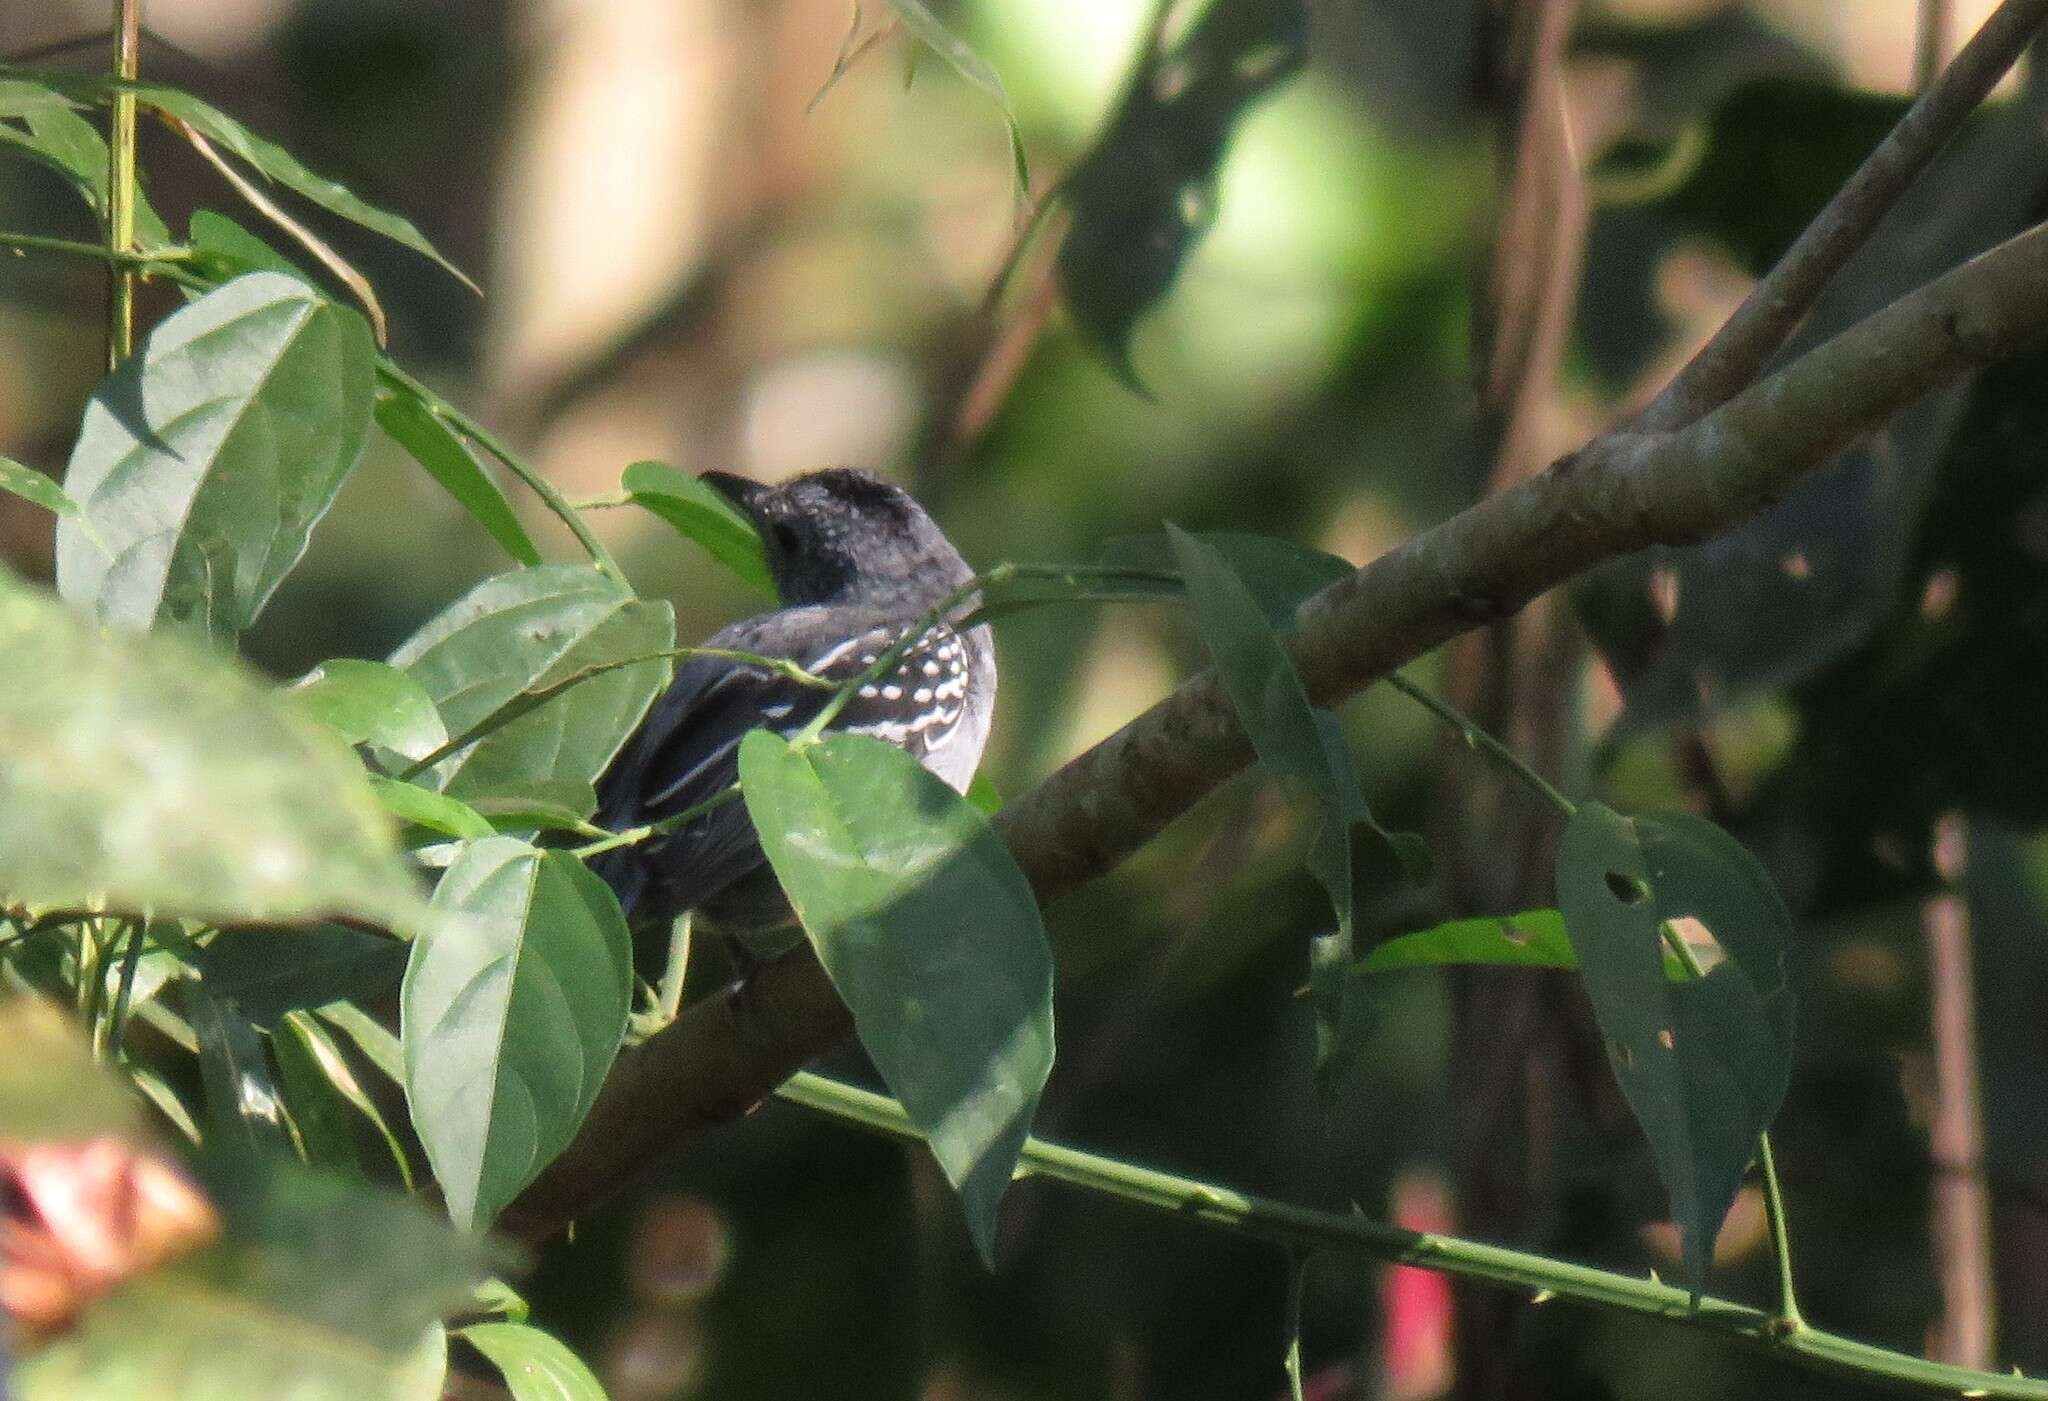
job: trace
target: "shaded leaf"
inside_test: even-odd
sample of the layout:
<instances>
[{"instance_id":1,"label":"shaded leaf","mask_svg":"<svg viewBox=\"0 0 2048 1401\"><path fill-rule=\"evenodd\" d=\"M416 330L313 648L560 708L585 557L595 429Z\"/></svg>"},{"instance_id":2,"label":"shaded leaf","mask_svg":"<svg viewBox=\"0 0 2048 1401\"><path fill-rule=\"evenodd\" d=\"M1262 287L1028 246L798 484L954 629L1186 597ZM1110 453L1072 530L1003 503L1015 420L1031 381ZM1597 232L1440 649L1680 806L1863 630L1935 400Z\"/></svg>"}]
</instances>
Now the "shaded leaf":
<instances>
[{"instance_id":1,"label":"shaded leaf","mask_svg":"<svg viewBox=\"0 0 2048 1401\"><path fill-rule=\"evenodd\" d=\"M343 914L404 928L423 908L390 826L355 760L329 736L290 710L268 685L240 665L173 638L105 634L49 597L0 573L0 754L0 892L29 904L80 907L103 898L111 907L222 921L294 921Z\"/></svg>"},{"instance_id":2,"label":"shaded leaf","mask_svg":"<svg viewBox=\"0 0 2048 1401\"><path fill-rule=\"evenodd\" d=\"M476 1348L499 1370L514 1401L605 1401L606 1392L591 1371L572 1351L554 1337L523 1322L490 1322L473 1324L459 1330L455 1335Z\"/></svg>"},{"instance_id":3,"label":"shaded leaf","mask_svg":"<svg viewBox=\"0 0 2048 1401\"><path fill-rule=\"evenodd\" d=\"M410 1162L405 1149L376 1102L368 1095L323 1023L307 1012L297 1011L287 1013L273 1030L273 1038L294 1038L333 1091L363 1116L380 1135L407 1192L413 1191L414 1183ZM402 1070L402 1060L395 1037L390 1037L389 1060L394 1071ZM338 1009L334 1003L322 1009L323 1016ZM358 1017L367 1017L356 1008L347 1009Z\"/></svg>"},{"instance_id":4,"label":"shaded leaf","mask_svg":"<svg viewBox=\"0 0 2048 1401\"><path fill-rule=\"evenodd\" d=\"M271 1028L290 1011L322 1007L331 1002L372 1000L396 986L404 970L409 948L403 941L346 926L328 924L301 928L238 928L222 930L194 954L204 984L216 995L233 1002L257 1027Z\"/></svg>"},{"instance_id":5,"label":"shaded leaf","mask_svg":"<svg viewBox=\"0 0 2048 1401\"><path fill-rule=\"evenodd\" d=\"M401 996L407 1099L454 1222L480 1230L573 1138L619 1048L630 1008L631 950L626 924L610 889L575 858L494 836L467 846L444 875L433 901L446 918L415 944Z\"/></svg>"},{"instance_id":6,"label":"shaded leaf","mask_svg":"<svg viewBox=\"0 0 2048 1401\"><path fill-rule=\"evenodd\" d=\"M662 518L684 536L699 544L743 581L771 598L776 592L760 539L751 521L716 489L668 465L651 461L632 464L622 475L621 485L634 502Z\"/></svg>"},{"instance_id":7,"label":"shaded leaf","mask_svg":"<svg viewBox=\"0 0 2048 1401\"><path fill-rule=\"evenodd\" d=\"M1030 886L981 812L906 752L871 737L835 732L813 745L793 747L772 732L757 729L743 739L738 762L743 794L762 845L825 968L852 1013L863 1046L961 1194L971 1235L985 1262L992 1263L997 1212L1053 1061L1052 961Z\"/></svg>"},{"instance_id":8,"label":"shaded leaf","mask_svg":"<svg viewBox=\"0 0 2048 1401\"><path fill-rule=\"evenodd\" d=\"M456 433L425 405L408 393L393 391L380 396L374 413L379 426L408 452L508 554L521 564L540 565L541 556L496 479Z\"/></svg>"},{"instance_id":9,"label":"shaded leaf","mask_svg":"<svg viewBox=\"0 0 2048 1401\"><path fill-rule=\"evenodd\" d=\"M1138 389L1130 358L1130 338L1137 321L1165 295L1213 215L1216 180L1235 125L1252 102L1303 65L1307 57L1308 15L1305 0L1214 0L1175 46L1149 50L1099 141L1061 187L1074 216L1056 257L1062 291L1076 323L1096 342L1120 378Z\"/></svg>"},{"instance_id":10,"label":"shaded leaf","mask_svg":"<svg viewBox=\"0 0 2048 1401\"><path fill-rule=\"evenodd\" d=\"M50 477L10 458L0 456L0 490L27 500L60 517L76 518L81 514L77 503Z\"/></svg>"},{"instance_id":11,"label":"shaded leaf","mask_svg":"<svg viewBox=\"0 0 2048 1401\"><path fill-rule=\"evenodd\" d=\"M1452 921L1382 942L1354 965L1361 974L1412 968L1479 965L1527 967L1572 970L1579 966L1561 915L1557 910L1535 910L1504 917L1486 917ZM1663 958L1665 977L1675 981L1691 976L1675 954L1666 949Z\"/></svg>"},{"instance_id":12,"label":"shaded leaf","mask_svg":"<svg viewBox=\"0 0 2048 1401\"><path fill-rule=\"evenodd\" d=\"M1020 126L998 73L975 49L946 26L921 0L886 0L908 31L947 62L962 78L994 99L1007 123L1016 193L1019 199L1027 198L1030 184L1029 166Z\"/></svg>"},{"instance_id":13,"label":"shaded leaf","mask_svg":"<svg viewBox=\"0 0 2048 1401\"><path fill-rule=\"evenodd\" d=\"M424 757L449 738L432 699L413 677L385 663L345 658L326 661L291 684L284 693L290 701L348 745L371 743L413 759Z\"/></svg>"},{"instance_id":14,"label":"shaded leaf","mask_svg":"<svg viewBox=\"0 0 2048 1401\"><path fill-rule=\"evenodd\" d=\"M1556 863L1559 903L1618 1082L1648 1139L1679 1230L1689 1283L1695 1293L1703 1289L1715 1238L1756 1147L1783 1100L1790 1073L1794 1007L1786 969L1793 927L1767 875L1740 844L1712 824L1686 813L1664 813L1631 819L1591 801L1582 805L1565 830ZM1688 916L1705 924L1726 956L1698 979L1674 983L1665 978L1661 925Z\"/></svg>"},{"instance_id":15,"label":"shaded leaf","mask_svg":"<svg viewBox=\"0 0 2048 1401\"><path fill-rule=\"evenodd\" d=\"M261 1037L252 1023L231 1003L215 994L202 983L187 987L184 1001L199 1044L199 1063L205 1095L205 1141L214 1150L230 1144L239 1153L258 1155L288 1151L281 1100L273 1084Z\"/></svg>"},{"instance_id":16,"label":"shaded leaf","mask_svg":"<svg viewBox=\"0 0 2048 1401\"><path fill-rule=\"evenodd\" d=\"M528 692L565 680L587 669L659 653L673 645L673 616L666 603L635 598L623 584L586 565L546 565L500 575L481 584L421 628L390 659L427 689L452 735L461 736ZM444 760L434 771L440 788L465 800L593 783L668 679L668 660L655 658L586 679Z\"/></svg>"},{"instance_id":17,"label":"shaded leaf","mask_svg":"<svg viewBox=\"0 0 2048 1401\"><path fill-rule=\"evenodd\" d=\"M103 225L109 220L108 185L110 160L106 142L91 122L73 110L73 105L46 89L26 94L22 91L33 86L15 80L5 84L15 98L0 93L0 118L20 118L22 127L13 127L0 120L0 146L11 146L58 172L73 186ZM134 213L136 238L141 247L161 247L170 242L168 230L138 185Z\"/></svg>"},{"instance_id":18,"label":"shaded leaf","mask_svg":"<svg viewBox=\"0 0 2048 1401\"><path fill-rule=\"evenodd\" d=\"M59 522L56 579L65 599L103 622L144 629L160 621L191 624L221 638L246 630L305 549L311 532L361 454L368 428L372 388L371 339L359 315L320 296L302 281L273 273L252 273L218 288L168 316L91 397L65 482L84 515Z\"/></svg>"},{"instance_id":19,"label":"shaded leaf","mask_svg":"<svg viewBox=\"0 0 2048 1401\"><path fill-rule=\"evenodd\" d=\"M463 1306L493 1263L481 1245L453 1233L416 1203L288 1164L211 1173L206 1186L227 1220L224 1238L214 1246L138 1278L87 1311L79 1326L19 1362L13 1382L24 1401L264 1401L287 1394L296 1401L419 1401L438 1371L440 1316Z\"/></svg>"},{"instance_id":20,"label":"shaded leaf","mask_svg":"<svg viewBox=\"0 0 2048 1401\"><path fill-rule=\"evenodd\" d=\"M363 1166L357 1151L350 1107L331 1082L308 1040L295 1033L295 1023L281 1020L269 1037L271 1057L283 1097L287 1125L300 1158L311 1166L342 1172L359 1172Z\"/></svg>"},{"instance_id":21,"label":"shaded leaf","mask_svg":"<svg viewBox=\"0 0 2048 1401\"><path fill-rule=\"evenodd\" d=\"M75 1140L111 1135L137 1146L149 1142L141 1104L96 1062L80 1027L57 1005L34 995L0 996L0 1042L9 1052L0 1058L0 1137L20 1142Z\"/></svg>"},{"instance_id":22,"label":"shaded leaf","mask_svg":"<svg viewBox=\"0 0 2048 1401\"><path fill-rule=\"evenodd\" d=\"M398 1086L404 1084L404 1056L399 1037L368 1014L349 1002L324 1004L313 1010L321 1020L343 1034L384 1077Z\"/></svg>"}]
</instances>

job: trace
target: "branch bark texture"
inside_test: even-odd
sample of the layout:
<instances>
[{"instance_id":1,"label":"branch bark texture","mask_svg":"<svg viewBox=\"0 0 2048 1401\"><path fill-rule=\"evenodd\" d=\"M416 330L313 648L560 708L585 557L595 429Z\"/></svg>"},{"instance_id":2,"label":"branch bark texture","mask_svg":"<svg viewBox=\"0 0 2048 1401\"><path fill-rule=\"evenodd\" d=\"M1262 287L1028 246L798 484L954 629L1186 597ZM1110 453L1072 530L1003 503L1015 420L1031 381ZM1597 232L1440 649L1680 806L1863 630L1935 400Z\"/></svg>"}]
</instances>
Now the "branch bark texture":
<instances>
[{"instance_id":1,"label":"branch bark texture","mask_svg":"<svg viewBox=\"0 0 2048 1401\"><path fill-rule=\"evenodd\" d=\"M1814 349L1682 430L1606 434L1542 472L1409 540L1303 604L1288 648L1313 701L1333 706L1463 631L1502 618L1588 569L1651 546L1692 544L1746 522L1862 433L1935 386L2021 349L2048 327L2048 225L2039 225L1976 258ZM845 1038L851 1025L821 968L806 953L770 966L744 985L693 1006L670 1028L622 1056L577 1141L505 1215L504 1228L531 1239L546 1235L711 1123L735 1117L808 1060ZM1005 809L998 826L1043 903L1114 867L1253 757L1215 675L1203 673Z\"/></svg>"}]
</instances>

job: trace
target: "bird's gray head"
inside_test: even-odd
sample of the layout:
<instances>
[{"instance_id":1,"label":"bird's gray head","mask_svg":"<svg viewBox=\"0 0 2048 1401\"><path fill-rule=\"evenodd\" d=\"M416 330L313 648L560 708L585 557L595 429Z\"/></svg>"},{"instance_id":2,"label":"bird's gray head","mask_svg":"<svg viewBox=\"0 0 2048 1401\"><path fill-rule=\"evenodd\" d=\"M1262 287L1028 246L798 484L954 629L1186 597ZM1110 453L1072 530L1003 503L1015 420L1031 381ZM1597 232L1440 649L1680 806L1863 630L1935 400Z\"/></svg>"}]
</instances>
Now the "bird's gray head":
<instances>
[{"instance_id":1,"label":"bird's gray head","mask_svg":"<svg viewBox=\"0 0 2048 1401\"><path fill-rule=\"evenodd\" d=\"M870 473L852 468L832 468L807 473L771 487L727 472L706 471L701 478L730 499L752 520L762 539L770 569L785 605L846 604L908 614L926 611L974 577L970 568L928 515L906 492Z\"/></svg>"}]
</instances>

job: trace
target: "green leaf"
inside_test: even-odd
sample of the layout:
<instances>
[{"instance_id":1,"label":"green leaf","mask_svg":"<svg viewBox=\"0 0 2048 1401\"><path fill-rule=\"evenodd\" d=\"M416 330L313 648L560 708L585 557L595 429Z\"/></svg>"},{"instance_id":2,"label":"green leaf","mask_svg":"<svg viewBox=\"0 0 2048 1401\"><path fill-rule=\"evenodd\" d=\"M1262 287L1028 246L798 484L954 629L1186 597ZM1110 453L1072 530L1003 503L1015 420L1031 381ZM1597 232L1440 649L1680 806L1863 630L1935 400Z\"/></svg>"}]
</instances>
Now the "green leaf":
<instances>
[{"instance_id":1,"label":"green leaf","mask_svg":"<svg viewBox=\"0 0 2048 1401\"><path fill-rule=\"evenodd\" d=\"M1386 833L1374 820L1354 774L1336 716L1312 706L1266 611L1215 545L1166 526L1200 630L1237 715L1264 766L1282 781L1301 787L1314 800L1322 819L1306 863L1330 897L1338 927L1314 952L1314 962L1327 976L1317 978L1319 1080L1327 1093L1343 1078L1343 970L1350 965L1357 888L1366 878L1397 879L1415 858L1412 840Z\"/></svg>"},{"instance_id":2,"label":"green leaf","mask_svg":"<svg viewBox=\"0 0 2048 1401\"><path fill-rule=\"evenodd\" d=\"M621 485L635 504L652 512L699 545L751 587L772 597L776 592L759 537L751 521L714 488L666 464L648 461L633 464L622 474Z\"/></svg>"},{"instance_id":3,"label":"green leaf","mask_svg":"<svg viewBox=\"0 0 2048 1401\"><path fill-rule=\"evenodd\" d=\"M371 787L386 810L401 820L447 836L463 839L477 839L493 835L498 829L474 809L459 800L415 784L373 775L370 779Z\"/></svg>"},{"instance_id":4,"label":"green leaf","mask_svg":"<svg viewBox=\"0 0 2048 1401\"><path fill-rule=\"evenodd\" d=\"M441 254L410 220L368 204L341 185L313 173L284 148L260 136L235 119L190 94L162 86L145 84L133 87L139 102L182 120L272 180L342 218L380 234L430 258L471 289L478 290L471 279Z\"/></svg>"},{"instance_id":5,"label":"green leaf","mask_svg":"<svg viewBox=\"0 0 2048 1401\"><path fill-rule=\"evenodd\" d=\"M81 510L76 502L50 477L10 458L0 455L0 490L27 500L60 517L78 518Z\"/></svg>"},{"instance_id":6,"label":"green leaf","mask_svg":"<svg viewBox=\"0 0 2048 1401\"><path fill-rule=\"evenodd\" d=\"M1452 921L1380 943L1353 966L1361 974L1413 968L1484 965L1576 970L1578 963L1561 914L1555 910L1535 910L1504 917L1486 917ZM1667 950L1664 957L1664 975L1673 982L1691 977L1679 957Z\"/></svg>"},{"instance_id":7,"label":"green leaf","mask_svg":"<svg viewBox=\"0 0 2048 1401\"><path fill-rule=\"evenodd\" d=\"M24 78L0 78L0 118L19 118L52 110L75 110L77 103L42 83Z\"/></svg>"},{"instance_id":8,"label":"green leaf","mask_svg":"<svg viewBox=\"0 0 2048 1401\"><path fill-rule=\"evenodd\" d=\"M584 1363L560 1341L537 1328L519 1322L490 1322L473 1324L459 1330L456 1335L473 1346L498 1368L514 1401L605 1401L606 1391Z\"/></svg>"},{"instance_id":9,"label":"green leaf","mask_svg":"<svg viewBox=\"0 0 2048 1401\"><path fill-rule=\"evenodd\" d=\"M396 1085L402 1086L405 1078L403 1050L398 1036L358 1007L346 1002L324 1004L314 1010L320 1019L343 1034L384 1077Z\"/></svg>"},{"instance_id":10,"label":"green leaf","mask_svg":"<svg viewBox=\"0 0 2048 1401\"><path fill-rule=\"evenodd\" d=\"M139 629L164 621L192 624L219 638L247 629L305 549L310 535L363 451L371 406L373 375L369 331L358 314L325 299L301 281L273 273L252 273L218 288L168 316L91 397L65 482L84 515L59 522L56 575L62 596L101 621Z\"/></svg>"},{"instance_id":11,"label":"green leaf","mask_svg":"<svg viewBox=\"0 0 2048 1401\"><path fill-rule=\"evenodd\" d=\"M252 1023L230 1003L214 994L202 983L185 989L186 1010L199 1041L199 1063L205 1094L206 1143L215 1150L231 1143L237 1152L259 1155L287 1151L281 1099L274 1087L261 1037Z\"/></svg>"},{"instance_id":12,"label":"green leaf","mask_svg":"<svg viewBox=\"0 0 2048 1401\"><path fill-rule=\"evenodd\" d=\"M417 1203L288 1164L210 1174L207 1188L226 1220L221 1242L170 1265L142 1275L87 1310L79 1324L18 1363L14 1381L20 1401L262 1401L286 1395L297 1401L421 1401L439 1370L439 1317L464 1306L492 1264L483 1246L449 1231Z\"/></svg>"},{"instance_id":13,"label":"green leaf","mask_svg":"<svg viewBox=\"0 0 2048 1401\"><path fill-rule=\"evenodd\" d=\"M0 572L0 784L0 891L15 902L76 908L104 900L109 907L226 922L295 922L344 914L403 929L424 909L387 818L371 794L359 763L331 737L291 711L266 683L240 665L175 638L105 634L46 595Z\"/></svg>"},{"instance_id":14,"label":"green leaf","mask_svg":"<svg viewBox=\"0 0 2048 1401\"><path fill-rule=\"evenodd\" d=\"M141 1105L108 1071L96 1063L81 1028L54 1004L35 995L0 996L0 1042L9 1052L0 1058L0 1138L20 1142L86 1139L110 1134L131 1143L148 1142Z\"/></svg>"},{"instance_id":15,"label":"green leaf","mask_svg":"<svg viewBox=\"0 0 2048 1401\"><path fill-rule=\"evenodd\" d=\"M767 855L825 968L853 1015L861 1042L962 1196L971 1235L984 1260L992 1262L996 1216L1053 1060L1052 962L1031 888L981 812L904 751L870 737L839 733L799 749L763 729L743 739L738 765L747 807Z\"/></svg>"},{"instance_id":16,"label":"green leaf","mask_svg":"<svg viewBox=\"0 0 2048 1401\"><path fill-rule=\"evenodd\" d=\"M281 1020L268 1038L272 1060L277 1070L277 1083L282 1092L287 1123L301 1159L314 1167L343 1172L360 1172L363 1166L357 1148L349 1105L332 1083L310 1042L295 1031L296 1023Z\"/></svg>"},{"instance_id":17,"label":"green leaf","mask_svg":"<svg viewBox=\"0 0 2048 1401\"><path fill-rule=\"evenodd\" d=\"M288 1038L296 1041L333 1091L370 1122L382 1138L407 1192L414 1190L413 1174L406 1151L375 1101L369 1096L323 1024L305 1011L288 1012L272 1031L273 1039ZM390 1037L390 1062L394 1072L403 1069L395 1037ZM323 1009L323 1016L336 1010L334 1003ZM366 1016L353 1008L347 1009L359 1017Z\"/></svg>"},{"instance_id":18,"label":"green leaf","mask_svg":"<svg viewBox=\"0 0 2048 1401\"><path fill-rule=\"evenodd\" d=\"M908 31L947 62L958 75L996 101L1008 127L1016 194L1020 200L1028 197L1030 182L1028 159L1019 122L997 71L968 44L935 16L921 0L887 0Z\"/></svg>"},{"instance_id":19,"label":"green leaf","mask_svg":"<svg viewBox=\"0 0 2048 1401\"><path fill-rule=\"evenodd\" d=\"M193 212L188 221L188 243L194 251L199 271L220 281L251 271L273 271L311 282L311 276L293 261L228 217L211 210L201 209Z\"/></svg>"},{"instance_id":20,"label":"green leaf","mask_svg":"<svg viewBox=\"0 0 2048 1401\"><path fill-rule=\"evenodd\" d=\"M592 668L643 656L653 659L593 676L455 753L435 768L441 789L466 800L510 794L530 795L541 785L593 784L667 680L670 664L658 655L673 644L673 617L667 603L636 598L625 585L586 565L548 565L509 572L484 582L424 626L390 658L426 688L452 735L460 737L533 691Z\"/></svg>"},{"instance_id":21,"label":"green leaf","mask_svg":"<svg viewBox=\"0 0 2048 1401\"><path fill-rule=\"evenodd\" d=\"M466 510L514 560L526 565L540 565L542 557L494 476L450 427L411 394L393 391L380 396L374 413L379 426Z\"/></svg>"},{"instance_id":22,"label":"green leaf","mask_svg":"<svg viewBox=\"0 0 2048 1401\"><path fill-rule=\"evenodd\" d=\"M1557 895L1617 1080L1647 1136L1680 1233L1689 1283L1695 1294L1703 1289L1715 1238L1758 1142L1782 1103L1791 1067L1794 1003L1786 968L1793 930L1791 920L1763 868L1733 838L1702 819L1677 812L1630 818L1588 801L1567 826L1557 858ZM1701 978L1673 984L1664 975L1662 924L1690 916L1706 926L1726 956Z\"/></svg>"},{"instance_id":23,"label":"green leaf","mask_svg":"<svg viewBox=\"0 0 2048 1401\"><path fill-rule=\"evenodd\" d=\"M1234 127L1253 102L1306 63L1309 26L1307 0L1213 0L1174 47L1149 50L1097 143L1061 186L1073 215L1056 257L1060 284L1071 314L1128 386L1142 393L1130 360L1130 338L1138 320L1166 294L1213 216L1217 182Z\"/></svg>"},{"instance_id":24,"label":"green leaf","mask_svg":"<svg viewBox=\"0 0 2048 1401\"><path fill-rule=\"evenodd\" d=\"M454 1222L479 1231L568 1144L591 1104L621 1043L630 1006L632 959L627 928L611 890L575 858L496 836L466 846L444 875L433 901L446 918L415 944L401 996L408 1103Z\"/></svg>"},{"instance_id":25,"label":"green leaf","mask_svg":"<svg viewBox=\"0 0 2048 1401\"><path fill-rule=\"evenodd\" d=\"M335 734L345 744L371 743L413 759L420 759L447 741L448 736L432 699L413 677L385 663L348 658L326 661L291 684L284 693L300 710Z\"/></svg>"},{"instance_id":26,"label":"green leaf","mask_svg":"<svg viewBox=\"0 0 2048 1401\"><path fill-rule=\"evenodd\" d=\"M258 1027L271 1028L290 1011L320 1007L339 1000L373 1000L398 984L409 953L406 943L383 935L328 923L304 928L238 928L219 931L194 957L205 986L217 996L230 1001Z\"/></svg>"},{"instance_id":27,"label":"green leaf","mask_svg":"<svg viewBox=\"0 0 2048 1401\"><path fill-rule=\"evenodd\" d=\"M43 101L34 95L9 102L0 97L0 118L20 118L22 129L0 123L0 145L11 146L59 173L70 183L104 225L109 216L108 195L109 155L106 143L92 123L72 109L73 105L43 88L41 96L55 101ZM139 187L135 190L135 234L141 247L162 247L170 242L168 230ZM10 82L7 87L17 94L28 85Z\"/></svg>"}]
</instances>

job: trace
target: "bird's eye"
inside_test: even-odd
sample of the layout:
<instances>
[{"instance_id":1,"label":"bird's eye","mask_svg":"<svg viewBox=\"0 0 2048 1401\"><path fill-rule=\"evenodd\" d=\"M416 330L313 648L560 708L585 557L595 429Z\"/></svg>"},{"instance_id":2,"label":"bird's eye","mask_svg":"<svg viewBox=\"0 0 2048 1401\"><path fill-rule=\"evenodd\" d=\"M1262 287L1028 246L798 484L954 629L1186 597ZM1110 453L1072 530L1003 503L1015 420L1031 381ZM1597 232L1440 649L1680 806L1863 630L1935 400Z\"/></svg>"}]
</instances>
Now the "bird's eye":
<instances>
[{"instance_id":1,"label":"bird's eye","mask_svg":"<svg viewBox=\"0 0 2048 1401\"><path fill-rule=\"evenodd\" d=\"M795 527L786 521L776 521L771 524L770 531L771 542L778 552L786 556L796 554L799 542L798 532Z\"/></svg>"}]
</instances>

